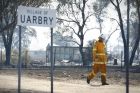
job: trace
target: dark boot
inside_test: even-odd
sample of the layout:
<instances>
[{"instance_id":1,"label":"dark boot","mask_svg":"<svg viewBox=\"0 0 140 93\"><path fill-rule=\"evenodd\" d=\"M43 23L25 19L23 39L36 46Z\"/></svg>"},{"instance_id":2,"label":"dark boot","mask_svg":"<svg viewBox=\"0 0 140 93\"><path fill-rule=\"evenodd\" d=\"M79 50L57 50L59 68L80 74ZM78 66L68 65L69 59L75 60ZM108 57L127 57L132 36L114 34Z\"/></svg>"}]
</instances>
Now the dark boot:
<instances>
[{"instance_id":1,"label":"dark boot","mask_svg":"<svg viewBox=\"0 0 140 93\"><path fill-rule=\"evenodd\" d=\"M109 84L105 82L103 83L101 84L103 85L109 85Z\"/></svg>"},{"instance_id":2,"label":"dark boot","mask_svg":"<svg viewBox=\"0 0 140 93\"><path fill-rule=\"evenodd\" d=\"M87 83L90 84L90 81L87 76Z\"/></svg>"},{"instance_id":3,"label":"dark boot","mask_svg":"<svg viewBox=\"0 0 140 93\"><path fill-rule=\"evenodd\" d=\"M102 74L101 79L102 85L109 85L106 81L106 76L103 76Z\"/></svg>"}]
</instances>

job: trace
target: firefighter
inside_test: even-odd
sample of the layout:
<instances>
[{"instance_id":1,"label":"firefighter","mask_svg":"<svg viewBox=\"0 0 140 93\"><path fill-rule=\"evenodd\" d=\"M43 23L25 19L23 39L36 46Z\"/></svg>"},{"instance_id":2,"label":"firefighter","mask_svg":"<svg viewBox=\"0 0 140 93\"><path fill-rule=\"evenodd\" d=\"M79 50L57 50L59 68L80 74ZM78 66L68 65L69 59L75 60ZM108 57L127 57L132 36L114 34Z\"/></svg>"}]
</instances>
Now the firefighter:
<instances>
[{"instance_id":1,"label":"firefighter","mask_svg":"<svg viewBox=\"0 0 140 93\"><path fill-rule=\"evenodd\" d=\"M105 47L104 40L105 38L103 34L99 36L99 40L94 43L96 44L94 44L92 52L93 52L93 66L92 71L88 74L87 79L87 83L89 84L91 79L94 78L99 71L101 72L101 79L102 85L109 85L106 81L106 67L107 59L107 55Z\"/></svg>"}]
</instances>

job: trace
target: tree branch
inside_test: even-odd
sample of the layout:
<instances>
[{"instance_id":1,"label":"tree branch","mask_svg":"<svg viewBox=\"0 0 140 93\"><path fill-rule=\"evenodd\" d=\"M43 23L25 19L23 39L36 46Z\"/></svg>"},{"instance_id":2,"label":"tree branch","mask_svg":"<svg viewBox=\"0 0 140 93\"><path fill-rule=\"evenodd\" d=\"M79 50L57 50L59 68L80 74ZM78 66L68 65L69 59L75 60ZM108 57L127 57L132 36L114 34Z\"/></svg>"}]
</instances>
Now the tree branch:
<instances>
[{"instance_id":1,"label":"tree branch","mask_svg":"<svg viewBox=\"0 0 140 93\"><path fill-rule=\"evenodd\" d=\"M119 21L114 18L110 18L111 20L115 20L120 27L120 23L118 22Z\"/></svg>"},{"instance_id":2,"label":"tree branch","mask_svg":"<svg viewBox=\"0 0 140 93\"><path fill-rule=\"evenodd\" d=\"M85 35L87 31L95 29L101 29L99 28L89 28L91 29L87 29L84 33L84 35Z\"/></svg>"},{"instance_id":3,"label":"tree branch","mask_svg":"<svg viewBox=\"0 0 140 93\"><path fill-rule=\"evenodd\" d=\"M93 13L89 15L85 18L85 21L87 21L87 19L95 14L96 13Z\"/></svg>"},{"instance_id":4,"label":"tree branch","mask_svg":"<svg viewBox=\"0 0 140 93\"><path fill-rule=\"evenodd\" d=\"M115 7L116 8L117 8L117 4L116 6L115 3L111 0L110 1Z\"/></svg>"},{"instance_id":5,"label":"tree branch","mask_svg":"<svg viewBox=\"0 0 140 93\"><path fill-rule=\"evenodd\" d=\"M112 34L118 30L120 29L116 29L119 27L115 27L117 28L113 31L111 33L105 42L106 45L108 41L112 35Z\"/></svg>"},{"instance_id":6,"label":"tree branch","mask_svg":"<svg viewBox=\"0 0 140 93\"><path fill-rule=\"evenodd\" d=\"M76 17L73 12L74 12L73 6L71 4L72 14L73 16L78 23L78 21Z\"/></svg>"},{"instance_id":7,"label":"tree branch","mask_svg":"<svg viewBox=\"0 0 140 93\"><path fill-rule=\"evenodd\" d=\"M75 30L75 29L70 26L65 26L67 27L71 29L72 29L73 32L77 35L78 35Z\"/></svg>"},{"instance_id":8,"label":"tree branch","mask_svg":"<svg viewBox=\"0 0 140 93\"><path fill-rule=\"evenodd\" d=\"M120 0L119 3L119 5L122 1L123 0Z\"/></svg>"},{"instance_id":9,"label":"tree branch","mask_svg":"<svg viewBox=\"0 0 140 93\"><path fill-rule=\"evenodd\" d=\"M79 22L78 22L74 20L68 20L60 18L56 18L59 20L61 20L67 22L71 22L75 23L79 26L80 25Z\"/></svg>"}]
</instances>

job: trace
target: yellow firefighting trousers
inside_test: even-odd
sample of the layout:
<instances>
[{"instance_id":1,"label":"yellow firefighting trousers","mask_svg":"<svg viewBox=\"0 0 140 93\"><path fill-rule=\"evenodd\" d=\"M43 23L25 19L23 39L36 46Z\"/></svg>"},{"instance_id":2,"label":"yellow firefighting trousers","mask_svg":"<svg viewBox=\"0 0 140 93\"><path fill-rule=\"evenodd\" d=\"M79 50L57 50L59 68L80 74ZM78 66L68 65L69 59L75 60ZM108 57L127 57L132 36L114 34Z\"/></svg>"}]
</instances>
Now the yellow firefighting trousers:
<instances>
[{"instance_id":1,"label":"yellow firefighting trousers","mask_svg":"<svg viewBox=\"0 0 140 93\"><path fill-rule=\"evenodd\" d=\"M88 79L90 80L95 77L98 72L101 72L101 82L104 83L106 82L106 64L94 64L92 70L88 75Z\"/></svg>"}]
</instances>

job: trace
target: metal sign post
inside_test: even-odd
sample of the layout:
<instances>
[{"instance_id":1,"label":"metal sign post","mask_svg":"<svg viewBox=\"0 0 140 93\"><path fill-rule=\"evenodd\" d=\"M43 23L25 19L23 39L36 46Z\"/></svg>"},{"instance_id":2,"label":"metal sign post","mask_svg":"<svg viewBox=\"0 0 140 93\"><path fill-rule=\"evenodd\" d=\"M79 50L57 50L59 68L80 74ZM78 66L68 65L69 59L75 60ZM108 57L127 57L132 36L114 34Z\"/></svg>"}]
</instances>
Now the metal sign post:
<instances>
[{"instance_id":1,"label":"metal sign post","mask_svg":"<svg viewBox=\"0 0 140 93\"><path fill-rule=\"evenodd\" d=\"M123 64L122 65L123 60L122 58L123 56L123 51L121 51L121 70L122 72Z\"/></svg>"},{"instance_id":2,"label":"metal sign post","mask_svg":"<svg viewBox=\"0 0 140 93\"><path fill-rule=\"evenodd\" d=\"M127 61L126 68L126 93L129 93L129 29L130 31L129 26L130 26L129 21L130 7L130 0L127 0L127 37L126 35L127 39L127 48L126 53L127 51L126 55L127 53L126 58L126 63Z\"/></svg>"},{"instance_id":3,"label":"metal sign post","mask_svg":"<svg viewBox=\"0 0 140 93\"><path fill-rule=\"evenodd\" d=\"M18 93L20 93L21 85L21 26L19 26L19 53L18 66Z\"/></svg>"},{"instance_id":4,"label":"metal sign post","mask_svg":"<svg viewBox=\"0 0 140 93\"><path fill-rule=\"evenodd\" d=\"M51 93L53 93L53 72L54 68L53 55L53 28L51 28Z\"/></svg>"}]
</instances>

